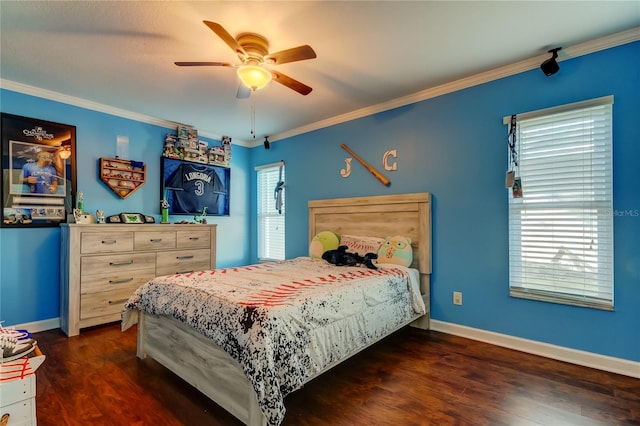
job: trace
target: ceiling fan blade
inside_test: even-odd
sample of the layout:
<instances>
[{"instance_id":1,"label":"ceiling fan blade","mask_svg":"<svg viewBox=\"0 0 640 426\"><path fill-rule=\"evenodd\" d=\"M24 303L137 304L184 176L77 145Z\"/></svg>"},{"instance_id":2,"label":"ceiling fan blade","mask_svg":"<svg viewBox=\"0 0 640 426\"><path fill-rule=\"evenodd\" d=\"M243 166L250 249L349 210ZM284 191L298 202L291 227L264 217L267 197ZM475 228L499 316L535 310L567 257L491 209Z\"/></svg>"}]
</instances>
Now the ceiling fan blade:
<instances>
[{"instance_id":1,"label":"ceiling fan blade","mask_svg":"<svg viewBox=\"0 0 640 426\"><path fill-rule=\"evenodd\" d=\"M222 62L173 62L178 66L216 66L231 67L235 66L234 64Z\"/></svg>"},{"instance_id":2,"label":"ceiling fan blade","mask_svg":"<svg viewBox=\"0 0 640 426\"><path fill-rule=\"evenodd\" d=\"M230 35L220 24L213 22L204 20L203 22L227 44L238 56L242 60L248 56L246 52L233 36Z\"/></svg>"},{"instance_id":3,"label":"ceiling fan blade","mask_svg":"<svg viewBox=\"0 0 640 426\"><path fill-rule=\"evenodd\" d=\"M274 81L283 85L305 96L309 94L312 90L312 88L286 75L276 71L271 71L272 76Z\"/></svg>"},{"instance_id":4,"label":"ceiling fan blade","mask_svg":"<svg viewBox=\"0 0 640 426\"><path fill-rule=\"evenodd\" d=\"M265 58L265 62L276 65L281 64L298 61L316 58L317 56L314 50L308 45L304 45L293 48L269 54Z\"/></svg>"},{"instance_id":5,"label":"ceiling fan blade","mask_svg":"<svg viewBox=\"0 0 640 426\"><path fill-rule=\"evenodd\" d=\"M239 85L236 98L239 99L245 99L250 97L251 93L251 89L245 85L241 82Z\"/></svg>"}]
</instances>

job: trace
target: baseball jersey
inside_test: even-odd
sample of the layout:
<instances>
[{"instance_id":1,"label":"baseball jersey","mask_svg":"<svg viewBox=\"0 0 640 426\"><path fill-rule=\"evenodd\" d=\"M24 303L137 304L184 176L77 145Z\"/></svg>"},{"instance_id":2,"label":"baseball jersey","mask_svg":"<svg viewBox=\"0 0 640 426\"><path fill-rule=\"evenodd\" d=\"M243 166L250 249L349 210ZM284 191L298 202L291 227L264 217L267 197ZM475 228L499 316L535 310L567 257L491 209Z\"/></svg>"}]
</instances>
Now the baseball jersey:
<instances>
[{"instance_id":1,"label":"baseball jersey","mask_svg":"<svg viewBox=\"0 0 640 426\"><path fill-rule=\"evenodd\" d=\"M35 193L49 194L50 192L49 188L57 179L56 169L51 164L41 168L36 162L29 162L24 165L22 169L21 176L24 179L33 176L37 178L37 183L33 184L27 184L30 188L30 192Z\"/></svg>"},{"instance_id":2,"label":"baseball jersey","mask_svg":"<svg viewBox=\"0 0 640 426\"><path fill-rule=\"evenodd\" d=\"M219 211L218 206L219 194L226 194L226 190L222 182L214 169L210 167L187 163L180 164L167 184L165 188L172 192L172 214L191 214L201 212L203 207L207 207L208 214L215 214Z\"/></svg>"}]
</instances>

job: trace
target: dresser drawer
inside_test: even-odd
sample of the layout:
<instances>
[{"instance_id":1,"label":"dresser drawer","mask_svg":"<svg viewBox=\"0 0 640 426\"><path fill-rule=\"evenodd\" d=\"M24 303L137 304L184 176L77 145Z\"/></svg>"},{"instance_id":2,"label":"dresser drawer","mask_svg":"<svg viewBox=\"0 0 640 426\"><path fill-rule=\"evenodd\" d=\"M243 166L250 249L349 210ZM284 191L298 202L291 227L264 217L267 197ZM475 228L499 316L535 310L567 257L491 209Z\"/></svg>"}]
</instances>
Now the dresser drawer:
<instances>
[{"instance_id":1,"label":"dresser drawer","mask_svg":"<svg viewBox=\"0 0 640 426\"><path fill-rule=\"evenodd\" d=\"M31 398L8 405L0 407L0 415L9 414L7 426L31 426L36 425L36 419L35 398Z\"/></svg>"},{"instance_id":2,"label":"dresser drawer","mask_svg":"<svg viewBox=\"0 0 640 426\"><path fill-rule=\"evenodd\" d=\"M176 248L176 232L172 231L163 232L159 231L139 232L139 231L134 234L134 247L136 251L157 250L172 249Z\"/></svg>"},{"instance_id":3,"label":"dresser drawer","mask_svg":"<svg viewBox=\"0 0 640 426\"><path fill-rule=\"evenodd\" d=\"M201 250L177 250L157 253L156 273L158 276L189 272L210 269L211 267L211 261L210 250L199 249Z\"/></svg>"},{"instance_id":4,"label":"dresser drawer","mask_svg":"<svg viewBox=\"0 0 640 426\"><path fill-rule=\"evenodd\" d=\"M11 380L2 382L0 385L0 403L3 407L26 399L35 397L36 391L35 375L30 375L22 379Z\"/></svg>"},{"instance_id":5,"label":"dresser drawer","mask_svg":"<svg viewBox=\"0 0 640 426\"><path fill-rule=\"evenodd\" d=\"M111 291L94 292L80 295L80 319L83 320L113 314L118 315L122 310L125 303L134 291L139 287L138 283L129 285L122 285Z\"/></svg>"},{"instance_id":6,"label":"dresser drawer","mask_svg":"<svg viewBox=\"0 0 640 426\"><path fill-rule=\"evenodd\" d=\"M81 232L81 253L84 254L133 251L133 232L107 232L108 226L105 225L105 232Z\"/></svg>"},{"instance_id":7,"label":"dresser drawer","mask_svg":"<svg viewBox=\"0 0 640 426\"><path fill-rule=\"evenodd\" d=\"M191 230L177 231L177 248L210 248L211 244L211 238L209 229L204 229L200 230Z\"/></svg>"},{"instance_id":8,"label":"dresser drawer","mask_svg":"<svg viewBox=\"0 0 640 426\"><path fill-rule=\"evenodd\" d=\"M126 271L133 271L145 269L155 269L156 253L138 253L136 254L112 255L88 256L81 257L81 276L87 275L107 273L114 273Z\"/></svg>"},{"instance_id":9,"label":"dresser drawer","mask_svg":"<svg viewBox=\"0 0 640 426\"><path fill-rule=\"evenodd\" d=\"M150 268L132 271L121 271L81 276L81 295L96 292L113 291L124 287L136 289L136 288L150 280L156 276L155 267L153 264Z\"/></svg>"}]
</instances>

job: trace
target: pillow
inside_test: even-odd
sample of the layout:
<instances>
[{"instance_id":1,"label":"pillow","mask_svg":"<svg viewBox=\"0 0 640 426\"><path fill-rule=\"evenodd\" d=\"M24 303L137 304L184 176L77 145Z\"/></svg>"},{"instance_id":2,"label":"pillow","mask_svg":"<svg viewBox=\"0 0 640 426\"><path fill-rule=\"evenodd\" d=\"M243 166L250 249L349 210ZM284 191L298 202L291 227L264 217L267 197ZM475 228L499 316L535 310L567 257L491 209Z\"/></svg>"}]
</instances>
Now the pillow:
<instances>
[{"instance_id":1,"label":"pillow","mask_svg":"<svg viewBox=\"0 0 640 426\"><path fill-rule=\"evenodd\" d=\"M411 239L401 236L392 236L386 238L377 253L378 255L377 263L380 264L386 263L395 264L408 267L413 263L413 250L411 244Z\"/></svg>"},{"instance_id":2,"label":"pillow","mask_svg":"<svg viewBox=\"0 0 640 426\"><path fill-rule=\"evenodd\" d=\"M309 257L321 259L324 252L328 250L336 250L339 245L339 237L334 233L330 231L322 231L314 236L310 243L309 248Z\"/></svg>"},{"instance_id":3,"label":"pillow","mask_svg":"<svg viewBox=\"0 0 640 426\"><path fill-rule=\"evenodd\" d=\"M342 235L339 244L342 245L347 246L347 252L352 253L357 253L362 256L368 253L377 253L379 248L385 240L383 238L362 236L346 235Z\"/></svg>"}]
</instances>

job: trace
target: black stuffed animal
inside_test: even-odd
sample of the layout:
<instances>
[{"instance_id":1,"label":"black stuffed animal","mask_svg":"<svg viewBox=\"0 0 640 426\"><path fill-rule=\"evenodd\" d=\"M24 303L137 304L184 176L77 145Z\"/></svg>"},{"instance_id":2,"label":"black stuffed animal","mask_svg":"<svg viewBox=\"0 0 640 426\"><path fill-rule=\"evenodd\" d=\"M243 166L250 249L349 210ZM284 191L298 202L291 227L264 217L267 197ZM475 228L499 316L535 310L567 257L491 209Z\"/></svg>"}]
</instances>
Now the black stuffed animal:
<instances>
[{"instance_id":1,"label":"black stuffed animal","mask_svg":"<svg viewBox=\"0 0 640 426\"><path fill-rule=\"evenodd\" d=\"M323 252L322 259L337 266L358 266L363 264L370 269L378 269L373 263L372 260L377 259L378 255L374 253L368 253L361 257L358 253L350 253L346 251L349 247L343 245L334 250L330 250Z\"/></svg>"}]
</instances>

